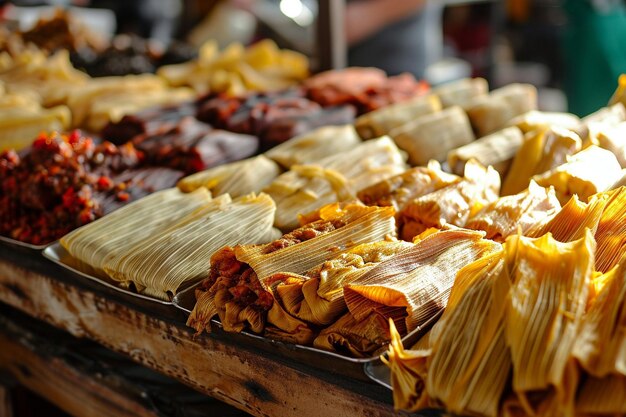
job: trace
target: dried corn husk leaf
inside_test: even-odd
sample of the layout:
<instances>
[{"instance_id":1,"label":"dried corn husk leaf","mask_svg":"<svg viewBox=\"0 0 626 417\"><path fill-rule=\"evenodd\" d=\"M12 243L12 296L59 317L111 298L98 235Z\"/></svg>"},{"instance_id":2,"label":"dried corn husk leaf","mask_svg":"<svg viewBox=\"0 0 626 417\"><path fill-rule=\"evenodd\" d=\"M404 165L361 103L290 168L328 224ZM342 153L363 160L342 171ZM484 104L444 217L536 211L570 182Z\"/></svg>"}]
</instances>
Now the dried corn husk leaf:
<instances>
[{"instance_id":1,"label":"dried corn husk leaf","mask_svg":"<svg viewBox=\"0 0 626 417\"><path fill-rule=\"evenodd\" d=\"M626 252L626 187L621 187L603 194L608 200L599 222L595 236L597 242L596 257L596 270L603 272L607 272L614 267Z\"/></svg>"},{"instance_id":2,"label":"dried corn husk leaf","mask_svg":"<svg viewBox=\"0 0 626 417\"><path fill-rule=\"evenodd\" d=\"M503 179L506 174L512 161L522 144L524 138L520 130L515 127L509 127L488 135L468 144L452 150L448 152L447 159L448 165L455 174L462 175L466 163L471 159L475 159L482 164L486 166L491 166L499 172Z\"/></svg>"},{"instance_id":3,"label":"dried corn husk leaf","mask_svg":"<svg viewBox=\"0 0 626 417\"><path fill-rule=\"evenodd\" d=\"M359 117L355 122L355 128L361 138L365 140L376 138L382 136L387 135L394 129L412 121L421 116L437 112L443 108L438 96L432 95L417 97L413 99L383 107Z\"/></svg>"},{"instance_id":4,"label":"dried corn husk leaf","mask_svg":"<svg viewBox=\"0 0 626 417\"><path fill-rule=\"evenodd\" d=\"M313 343L314 347L325 350L337 352L347 353L351 356L359 358L370 357L377 352L390 341L389 324L383 316L375 314L370 315L361 320L357 320L349 313L347 313L330 326L322 330Z\"/></svg>"},{"instance_id":5,"label":"dried corn husk leaf","mask_svg":"<svg viewBox=\"0 0 626 417\"><path fill-rule=\"evenodd\" d=\"M18 106L11 106L0 111L0 152L10 149L18 150L24 148L32 143L33 139L42 131L65 131L70 128L71 122L71 115L69 109L65 106L58 106L48 109L42 108L28 109Z\"/></svg>"},{"instance_id":6,"label":"dried corn husk leaf","mask_svg":"<svg viewBox=\"0 0 626 417\"><path fill-rule=\"evenodd\" d=\"M608 190L621 176L621 168L615 157L611 152L593 145L569 158L566 163L534 177L535 182L543 187L554 186L559 201L564 205L575 193L583 200L587 200L592 194Z\"/></svg>"},{"instance_id":7,"label":"dried corn husk leaf","mask_svg":"<svg viewBox=\"0 0 626 417\"><path fill-rule=\"evenodd\" d=\"M350 150L362 143L352 125L344 125L342 126L329 126L321 127L309 132L295 137L271 149L265 153L267 157L275 161L288 170L294 165L311 164L329 156Z\"/></svg>"},{"instance_id":8,"label":"dried corn husk leaf","mask_svg":"<svg viewBox=\"0 0 626 417\"><path fill-rule=\"evenodd\" d=\"M441 161L445 160L448 152L453 149L471 142L475 139L466 114L460 107L454 106L438 112L421 116L410 122L392 130L389 134L400 148L408 153L410 165L426 165L430 159Z\"/></svg>"},{"instance_id":9,"label":"dried corn husk leaf","mask_svg":"<svg viewBox=\"0 0 626 417\"><path fill-rule=\"evenodd\" d=\"M110 260L128 253L129 249L138 243L162 233L182 218L200 208L205 207L211 203L211 194L204 187L188 194L181 193L176 187L157 192L129 204L93 222L74 230L61 238L60 243L73 257L97 270L102 270L105 264Z\"/></svg>"},{"instance_id":10,"label":"dried corn husk leaf","mask_svg":"<svg viewBox=\"0 0 626 417\"><path fill-rule=\"evenodd\" d=\"M488 96L488 84L486 80L482 78L465 78L460 80L455 81L444 84L433 89L433 93L439 97L444 107L460 106L465 109L469 106L475 98Z\"/></svg>"},{"instance_id":11,"label":"dried corn husk leaf","mask_svg":"<svg viewBox=\"0 0 626 417\"><path fill-rule=\"evenodd\" d=\"M227 244L240 243L258 243L270 241L273 234L272 225L275 206L270 197L264 194L244 196L232 201L228 195L223 195L216 198L208 205L187 216L164 233L139 243L126 254L118 258L109 260L104 266L104 270L114 279L123 282L133 282L139 290L147 294L164 298L169 294L175 294L182 284L205 277L208 273L210 254Z\"/></svg>"},{"instance_id":12,"label":"dried corn husk leaf","mask_svg":"<svg viewBox=\"0 0 626 417\"><path fill-rule=\"evenodd\" d=\"M576 402L576 411L578 416L616 416L626 414L626 383L626 378L622 375L610 375L603 378L588 377L581 385Z\"/></svg>"},{"instance_id":13,"label":"dried corn husk leaf","mask_svg":"<svg viewBox=\"0 0 626 417\"><path fill-rule=\"evenodd\" d=\"M510 348L513 367L512 387L524 411L529 415L556 415L573 416L578 373L572 357L572 351L587 303L594 261L595 240L588 230L583 238L573 242L559 243L549 234L537 239L513 236L506 242L505 248L513 283L506 312L505 335L507 344Z\"/></svg>"},{"instance_id":14,"label":"dried corn husk leaf","mask_svg":"<svg viewBox=\"0 0 626 417\"><path fill-rule=\"evenodd\" d=\"M608 104L613 105L619 102L626 106L626 74L621 74L618 79L618 85L615 91Z\"/></svg>"},{"instance_id":15,"label":"dried corn husk leaf","mask_svg":"<svg viewBox=\"0 0 626 417\"><path fill-rule=\"evenodd\" d=\"M546 112L533 110L511 119L508 125L518 127L524 134L537 130L545 130L553 127L557 127L570 130L580 135L584 130L580 118L574 114L559 112Z\"/></svg>"},{"instance_id":16,"label":"dried corn husk leaf","mask_svg":"<svg viewBox=\"0 0 626 417\"><path fill-rule=\"evenodd\" d=\"M582 145L581 139L574 133L568 130L560 128L552 128L547 130L530 132L525 138L512 163L511 167L503 181L501 195L508 195L516 194L527 188L533 175L540 174L566 162L567 156L572 155L580 150Z\"/></svg>"},{"instance_id":17,"label":"dried corn husk leaf","mask_svg":"<svg viewBox=\"0 0 626 417\"><path fill-rule=\"evenodd\" d=\"M527 190L515 195L502 197L486 206L477 214L471 217L465 225L466 229L485 230L487 238L502 242L509 236L515 233L525 234L528 230L539 222L561 210L561 206L552 187L544 188L531 181L530 185Z\"/></svg>"},{"instance_id":18,"label":"dried corn husk leaf","mask_svg":"<svg viewBox=\"0 0 626 417\"><path fill-rule=\"evenodd\" d=\"M215 195L228 194L234 198L254 192L258 192L268 185L275 178L280 174L280 169L277 164L263 155L260 155L255 157L236 162L218 166L211 169L199 172L183 178L178 182L177 187L184 192L190 192L200 187L204 187L208 189Z\"/></svg>"},{"instance_id":19,"label":"dried corn husk leaf","mask_svg":"<svg viewBox=\"0 0 626 417\"><path fill-rule=\"evenodd\" d=\"M480 211L483 207L497 199L500 183L499 174L491 167L486 168L472 159L465 165L465 176L461 181L416 199L406 205L400 213L400 235L402 239L410 241L415 237L431 227L440 228L447 224L463 227L468 219L474 214Z\"/></svg>"},{"instance_id":20,"label":"dried corn husk leaf","mask_svg":"<svg viewBox=\"0 0 626 417\"><path fill-rule=\"evenodd\" d=\"M612 152L616 157L622 168L626 168L626 122L621 122L619 124L605 128L599 131L595 139L595 144Z\"/></svg>"},{"instance_id":21,"label":"dried corn husk leaf","mask_svg":"<svg viewBox=\"0 0 626 417\"><path fill-rule=\"evenodd\" d=\"M588 135L585 139L585 143L593 143L599 132L606 129L617 125L625 121L626 121L626 105L620 102L612 104L597 111L581 119L581 122L586 126Z\"/></svg>"}]
</instances>

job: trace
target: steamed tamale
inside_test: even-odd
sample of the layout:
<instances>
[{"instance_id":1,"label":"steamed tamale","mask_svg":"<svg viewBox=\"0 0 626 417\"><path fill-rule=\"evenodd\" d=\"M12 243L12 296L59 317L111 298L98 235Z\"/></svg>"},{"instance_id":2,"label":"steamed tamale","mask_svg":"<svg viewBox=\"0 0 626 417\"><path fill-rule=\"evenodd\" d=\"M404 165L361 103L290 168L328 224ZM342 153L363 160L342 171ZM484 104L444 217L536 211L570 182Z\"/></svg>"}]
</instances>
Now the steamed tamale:
<instances>
[{"instance_id":1,"label":"steamed tamale","mask_svg":"<svg viewBox=\"0 0 626 417\"><path fill-rule=\"evenodd\" d=\"M476 161L472 160L465 165L465 177L460 181L409 202L400 213L400 238L410 241L425 230L431 227L440 228L447 224L464 227L465 222L474 214L480 211L483 207L497 199L500 183L499 174L491 167L485 168Z\"/></svg>"},{"instance_id":2,"label":"steamed tamale","mask_svg":"<svg viewBox=\"0 0 626 417\"><path fill-rule=\"evenodd\" d=\"M439 96L433 95L420 96L410 100L390 105L368 113L358 118L355 122L355 128L361 138L365 140L387 135L394 129L412 121L420 116L437 112L441 110L442 106Z\"/></svg>"},{"instance_id":3,"label":"steamed tamale","mask_svg":"<svg viewBox=\"0 0 626 417\"><path fill-rule=\"evenodd\" d=\"M270 197L264 194L257 195L251 194L232 200L227 194L215 198L210 204L191 213L162 233L152 236L146 241L142 241L120 256L108 259L103 268L113 279L125 283L133 283L140 292L153 296L167 299L168 295L175 294L182 284L205 277L210 265L208 261L211 254L226 244L249 243L260 243L270 241L274 233L272 226L275 206Z\"/></svg>"},{"instance_id":4,"label":"steamed tamale","mask_svg":"<svg viewBox=\"0 0 626 417\"><path fill-rule=\"evenodd\" d=\"M525 234L528 230L539 222L556 213L561 207L552 187L544 188L531 181L527 190L515 195L502 197L486 206L477 214L471 217L465 225L466 228L485 231L487 238L502 242L509 236L515 233Z\"/></svg>"},{"instance_id":5,"label":"steamed tamale","mask_svg":"<svg viewBox=\"0 0 626 417\"><path fill-rule=\"evenodd\" d=\"M601 194L600 198L604 197L608 199L605 207L600 219L595 236L597 242L596 257L596 270L602 272L606 272L613 268L626 252L626 187L620 187L620 188Z\"/></svg>"},{"instance_id":6,"label":"steamed tamale","mask_svg":"<svg viewBox=\"0 0 626 417\"><path fill-rule=\"evenodd\" d=\"M287 169L294 165L308 164L313 163L329 156L342 152L349 151L360 144L360 140L352 124L341 126L325 126L295 137L267 151L265 155Z\"/></svg>"},{"instance_id":7,"label":"steamed tamale","mask_svg":"<svg viewBox=\"0 0 626 417\"><path fill-rule=\"evenodd\" d=\"M262 155L240 161L218 166L211 169L199 172L186 177L180 180L177 185L180 190L184 192L190 192L200 187L204 187L208 189L215 195L219 195L227 193L234 198L254 192L259 192L280 174L280 168L275 162Z\"/></svg>"},{"instance_id":8,"label":"steamed tamale","mask_svg":"<svg viewBox=\"0 0 626 417\"><path fill-rule=\"evenodd\" d=\"M585 140L589 142L594 140L598 133L603 130L619 124L626 121L626 104L618 102L607 107L602 108L591 114L581 119L581 121L586 128L588 135Z\"/></svg>"},{"instance_id":9,"label":"steamed tamale","mask_svg":"<svg viewBox=\"0 0 626 417\"><path fill-rule=\"evenodd\" d=\"M279 273L303 274L312 268L346 250L363 243L379 241L394 233L395 225L392 208L367 207L354 204L342 206L335 204L323 207L320 211L320 220L301 227L271 243L263 245L241 245L223 248L211 257L211 268L208 277L196 291L197 302L188 320L188 325L199 331L209 328L210 319L218 314L226 331L241 331L247 326L257 333L263 332L267 313L274 303L270 287L266 283L267 278Z\"/></svg>"},{"instance_id":10,"label":"steamed tamale","mask_svg":"<svg viewBox=\"0 0 626 417\"><path fill-rule=\"evenodd\" d=\"M521 146L515 156L509 171L503 181L501 195L509 195L519 193L527 187L533 175L540 174L566 162L566 157L580 151L582 144L581 139L572 131L556 127L551 129L534 131L527 134Z\"/></svg>"},{"instance_id":11,"label":"steamed tamale","mask_svg":"<svg viewBox=\"0 0 626 417\"><path fill-rule=\"evenodd\" d=\"M567 162L539 175L535 176L534 180L543 187L553 186L559 200L564 205L572 195L577 195L583 200L587 200L592 194L608 190L621 176L621 168L615 156L609 151L593 145L569 158Z\"/></svg>"},{"instance_id":12,"label":"steamed tamale","mask_svg":"<svg viewBox=\"0 0 626 417\"><path fill-rule=\"evenodd\" d=\"M465 109L470 105L475 98L487 96L488 92L488 84L486 80L482 78L465 78L463 79L443 84L433 89L433 93L439 97L443 106L443 107L460 106Z\"/></svg>"},{"instance_id":13,"label":"steamed tamale","mask_svg":"<svg viewBox=\"0 0 626 417\"><path fill-rule=\"evenodd\" d=\"M475 139L466 114L460 107L454 106L438 112L421 116L412 121L392 130L389 134L400 148L409 154L409 162L413 165L426 165L431 158L442 162L450 150L471 142Z\"/></svg>"},{"instance_id":14,"label":"steamed tamale","mask_svg":"<svg viewBox=\"0 0 626 417\"><path fill-rule=\"evenodd\" d=\"M553 112L547 112L532 110L510 120L508 125L517 127L525 134L535 130L544 130L553 127L557 127L570 130L580 135L584 132L584 127L579 117L571 113Z\"/></svg>"},{"instance_id":15,"label":"steamed tamale","mask_svg":"<svg viewBox=\"0 0 626 417\"><path fill-rule=\"evenodd\" d=\"M597 134L594 141L597 145L612 152L616 157L622 168L626 168L626 122L622 122L618 124L601 129Z\"/></svg>"},{"instance_id":16,"label":"steamed tamale","mask_svg":"<svg viewBox=\"0 0 626 417\"><path fill-rule=\"evenodd\" d=\"M288 171L277 178L263 190L272 197L277 205L275 226L284 231L293 230L298 226L298 215L309 213L327 204L339 201L353 200L358 190L397 174L403 172L406 166L402 155L392 141L387 136L379 139L365 142L348 151L322 159L314 165L295 165Z\"/></svg>"},{"instance_id":17,"label":"steamed tamale","mask_svg":"<svg viewBox=\"0 0 626 417\"><path fill-rule=\"evenodd\" d=\"M471 159L475 159L482 164L486 166L490 165L499 172L503 179L506 174L512 161L522 144L524 138L522 133L517 127L509 127L478 139L468 144L452 150L448 152L447 159L448 165L453 172L458 175L462 175L466 163Z\"/></svg>"}]
</instances>

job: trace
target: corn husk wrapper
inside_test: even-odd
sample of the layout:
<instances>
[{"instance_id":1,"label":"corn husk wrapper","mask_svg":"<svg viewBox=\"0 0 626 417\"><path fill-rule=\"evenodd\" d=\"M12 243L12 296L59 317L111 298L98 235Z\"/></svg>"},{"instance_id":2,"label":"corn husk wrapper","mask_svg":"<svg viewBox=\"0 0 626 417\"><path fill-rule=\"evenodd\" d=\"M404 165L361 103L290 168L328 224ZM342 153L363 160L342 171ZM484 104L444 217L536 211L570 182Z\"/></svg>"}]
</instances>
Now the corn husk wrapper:
<instances>
[{"instance_id":1,"label":"corn husk wrapper","mask_svg":"<svg viewBox=\"0 0 626 417\"><path fill-rule=\"evenodd\" d=\"M626 168L626 122L622 122L614 126L610 126L599 131L595 138L594 143L599 146L612 152L616 157L622 168Z\"/></svg>"},{"instance_id":2,"label":"corn husk wrapper","mask_svg":"<svg viewBox=\"0 0 626 417\"><path fill-rule=\"evenodd\" d=\"M327 157L333 155L350 150L359 145L361 142L352 124L342 126L325 126L295 137L267 151L265 155L287 169L291 168L294 165L311 164Z\"/></svg>"},{"instance_id":3,"label":"corn husk wrapper","mask_svg":"<svg viewBox=\"0 0 626 417\"><path fill-rule=\"evenodd\" d=\"M386 106L361 116L355 122L355 128L361 138L365 140L376 138L381 136L388 135L392 130L412 121L421 116L437 112L442 109L442 104L438 96L434 95L427 95L414 98L410 100Z\"/></svg>"},{"instance_id":4,"label":"corn husk wrapper","mask_svg":"<svg viewBox=\"0 0 626 417\"><path fill-rule=\"evenodd\" d=\"M618 78L618 85L608 104L613 105L619 102L626 106L626 74L621 74Z\"/></svg>"},{"instance_id":5,"label":"corn husk wrapper","mask_svg":"<svg viewBox=\"0 0 626 417\"><path fill-rule=\"evenodd\" d=\"M589 377L582 383L577 396L576 407L577 416L611 416L624 415L626 412L626 401L623 400L626 398L626 376L613 374L603 378Z\"/></svg>"},{"instance_id":6,"label":"corn husk wrapper","mask_svg":"<svg viewBox=\"0 0 626 417\"><path fill-rule=\"evenodd\" d=\"M600 132L609 128L614 127L623 122L626 121L626 105L620 102L616 103L600 109L593 113L581 119L581 122L586 126L588 135L585 139L585 144L590 144L594 142Z\"/></svg>"},{"instance_id":7,"label":"corn husk wrapper","mask_svg":"<svg viewBox=\"0 0 626 417\"><path fill-rule=\"evenodd\" d=\"M280 174L280 168L275 162L262 155L236 162L218 166L211 169L199 172L186 177L179 180L177 187L184 192L190 192L200 187L204 187L208 189L215 195L228 194L234 198L254 192L259 192Z\"/></svg>"},{"instance_id":8,"label":"corn husk wrapper","mask_svg":"<svg viewBox=\"0 0 626 417\"><path fill-rule=\"evenodd\" d=\"M600 197L608 198L607 202L599 222L595 236L597 242L596 257L596 270L603 272L607 272L617 264L626 251L626 187L620 187L620 188L604 193Z\"/></svg>"},{"instance_id":9,"label":"corn husk wrapper","mask_svg":"<svg viewBox=\"0 0 626 417\"><path fill-rule=\"evenodd\" d=\"M537 130L545 130L553 127L557 127L573 131L579 135L579 136L584 133L584 127L579 117L571 113L557 112L547 112L532 110L510 120L509 125L518 127L524 134Z\"/></svg>"},{"instance_id":10,"label":"corn husk wrapper","mask_svg":"<svg viewBox=\"0 0 626 417\"><path fill-rule=\"evenodd\" d=\"M559 243L549 234L537 239L515 236L506 241L505 248L513 282L506 312L505 332L506 342L510 349L513 368L512 387L523 410L529 415L551 415L574 416L574 403L578 377L578 370L571 354L586 309L594 262L595 240L588 230L583 238L569 243Z\"/></svg>"},{"instance_id":11,"label":"corn husk wrapper","mask_svg":"<svg viewBox=\"0 0 626 417\"><path fill-rule=\"evenodd\" d=\"M541 131L535 131L528 134L521 145L503 182L501 194L506 195L516 194L527 188L533 175L540 174L566 162L568 156L581 150L582 142L578 135L568 130L560 128L552 128Z\"/></svg>"},{"instance_id":12,"label":"corn husk wrapper","mask_svg":"<svg viewBox=\"0 0 626 417\"><path fill-rule=\"evenodd\" d=\"M137 244L162 233L178 221L198 209L205 207L211 203L211 194L204 187L188 194L181 193L176 187L157 192L136 201L132 202L97 220L81 227L69 233L60 239L60 243L73 257L97 270L102 271L104 266L109 260L122 256Z\"/></svg>"},{"instance_id":13,"label":"corn husk wrapper","mask_svg":"<svg viewBox=\"0 0 626 417\"><path fill-rule=\"evenodd\" d=\"M18 150L30 145L35 137L41 132L60 131L66 131L71 126L71 115L69 109L65 106L60 105L49 109L39 108L26 108L17 106L10 108L3 108L0 112L0 152L10 149Z\"/></svg>"},{"instance_id":14,"label":"corn husk wrapper","mask_svg":"<svg viewBox=\"0 0 626 417\"><path fill-rule=\"evenodd\" d=\"M608 190L621 176L621 168L615 157L611 152L596 146L591 146L569 158L565 164L558 166L547 172L533 177L538 184L544 187L553 186L559 200L564 204L575 194L583 200L587 200L592 194Z\"/></svg>"},{"instance_id":15,"label":"corn husk wrapper","mask_svg":"<svg viewBox=\"0 0 626 417\"><path fill-rule=\"evenodd\" d=\"M452 150L448 152L447 159L448 165L454 174L462 175L466 163L471 159L475 159L482 164L486 166L490 165L499 172L503 179L506 174L514 157L523 143L524 138L520 130L515 127L509 127L481 138L468 144Z\"/></svg>"},{"instance_id":16,"label":"corn husk wrapper","mask_svg":"<svg viewBox=\"0 0 626 417\"><path fill-rule=\"evenodd\" d=\"M360 190L357 194L358 199L366 205L375 206L391 206L398 212L411 200L419 197L460 181L460 177L445 172L441 169L441 165L436 161L430 161L427 167L416 167Z\"/></svg>"},{"instance_id":17,"label":"corn husk wrapper","mask_svg":"<svg viewBox=\"0 0 626 417\"><path fill-rule=\"evenodd\" d=\"M476 98L468 108L467 113L471 122L472 126L479 137L485 136L506 127L513 118L533 110L537 110L537 91L535 87L529 84L511 84L492 91L488 96Z\"/></svg>"},{"instance_id":18,"label":"corn husk wrapper","mask_svg":"<svg viewBox=\"0 0 626 417\"><path fill-rule=\"evenodd\" d=\"M486 238L502 242L509 236L516 233L524 234L539 222L554 214L562 208L552 187L544 188L531 181L528 189L516 195L502 197L483 208L479 213L469 219L465 225L467 229L482 230L486 232Z\"/></svg>"},{"instance_id":19,"label":"corn husk wrapper","mask_svg":"<svg viewBox=\"0 0 626 417\"><path fill-rule=\"evenodd\" d=\"M249 195L233 200L227 195L218 196L210 204L188 215L165 232L140 243L123 256L109 260L104 266L104 270L114 279L123 282L132 282L143 293L162 298L167 299L169 294L175 294L182 284L206 277L209 271L209 258L212 253L227 244L240 243L259 243L271 240L273 233L272 225L275 206L269 195Z\"/></svg>"},{"instance_id":20,"label":"corn husk wrapper","mask_svg":"<svg viewBox=\"0 0 626 417\"><path fill-rule=\"evenodd\" d=\"M466 78L459 80L444 84L433 89L433 93L439 97L444 108L445 107L460 106L465 109L470 106L473 100L479 97L486 97L488 94L488 84L486 80L482 78Z\"/></svg>"},{"instance_id":21,"label":"corn husk wrapper","mask_svg":"<svg viewBox=\"0 0 626 417\"><path fill-rule=\"evenodd\" d=\"M451 225L463 227L468 219L490 203L497 200L500 183L499 174L491 167L486 168L472 159L465 167L465 176L460 182L453 184L414 200L406 205L400 214L401 222L401 230L400 235L402 239L409 241L431 227L441 228L445 225Z\"/></svg>"},{"instance_id":22,"label":"corn husk wrapper","mask_svg":"<svg viewBox=\"0 0 626 417\"><path fill-rule=\"evenodd\" d=\"M263 190L270 195L276 203L277 207L275 226L283 231L294 230L298 225L298 215L310 213L323 206L334 202L355 200L356 192L361 189L404 171L406 167L403 157L391 139L384 137L379 139L365 142L349 151L320 160L316 165L303 165L293 166L291 170L281 175Z\"/></svg>"},{"instance_id":23,"label":"corn husk wrapper","mask_svg":"<svg viewBox=\"0 0 626 417\"><path fill-rule=\"evenodd\" d=\"M448 152L453 149L471 142L475 139L466 114L460 107L454 106L438 112L421 116L410 122L392 130L389 134L400 148L408 153L410 164L415 166L426 165L430 159L441 161L445 160Z\"/></svg>"}]
</instances>

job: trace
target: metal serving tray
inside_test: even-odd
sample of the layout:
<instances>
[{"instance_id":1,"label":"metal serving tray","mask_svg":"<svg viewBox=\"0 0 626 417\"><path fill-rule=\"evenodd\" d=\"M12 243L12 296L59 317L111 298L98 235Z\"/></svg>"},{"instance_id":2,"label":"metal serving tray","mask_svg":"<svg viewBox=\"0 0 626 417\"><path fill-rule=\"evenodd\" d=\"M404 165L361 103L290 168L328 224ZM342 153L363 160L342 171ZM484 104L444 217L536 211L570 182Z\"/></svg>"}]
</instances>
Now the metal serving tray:
<instances>
[{"instance_id":1,"label":"metal serving tray","mask_svg":"<svg viewBox=\"0 0 626 417\"><path fill-rule=\"evenodd\" d=\"M378 355L368 358L353 358L309 346L289 343L274 340L246 331L239 333L229 333L224 331L219 320L213 319L211 323L212 331L238 343L242 346L247 346L303 364L312 366L316 369L363 381L368 381L372 380L390 389L389 378L378 377L378 372L382 372L381 366L385 368ZM195 288L201 283L197 283L178 293L172 300L174 305L188 315L195 305ZM411 345L427 332L438 319L440 314L437 314L421 327L416 329L402 339L410 343L405 342L405 346ZM370 376L368 369L378 371Z\"/></svg>"},{"instance_id":2,"label":"metal serving tray","mask_svg":"<svg viewBox=\"0 0 626 417\"><path fill-rule=\"evenodd\" d=\"M0 242L10 245L30 249L35 251L39 251L43 250L48 246L56 242L57 241L50 243L41 245L37 245L24 242L4 236L0 235Z\"/></svg>"}]
</instances>

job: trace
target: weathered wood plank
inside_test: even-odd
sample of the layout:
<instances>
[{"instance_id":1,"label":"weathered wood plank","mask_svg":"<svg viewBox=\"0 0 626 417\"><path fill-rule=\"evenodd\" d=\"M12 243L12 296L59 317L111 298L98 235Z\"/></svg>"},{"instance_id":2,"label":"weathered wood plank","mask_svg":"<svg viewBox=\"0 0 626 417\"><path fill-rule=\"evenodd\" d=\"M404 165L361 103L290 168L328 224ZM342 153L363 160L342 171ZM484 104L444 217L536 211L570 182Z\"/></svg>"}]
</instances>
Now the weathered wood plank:
<instances>
[{"instance_id":1,"label":"weathered wood plank","mask_svg":"<svg viewBox=\"0 0 626 417\"><path fill-rule=\"evenodd\" d=\"M209 337L193 338L192 332L183 325L155 317L104 297L96 291L87 290L22 266L3 257L0 261L0 301L10 305L79 337L87 337L117 351L127 354L136 361L177 379L205 393L257 416L295 416L300 417L326 415L340 416L396 416L391 405L364 396L342 386L333 384L269 358Z\"/></svg>"}]
</instances>

